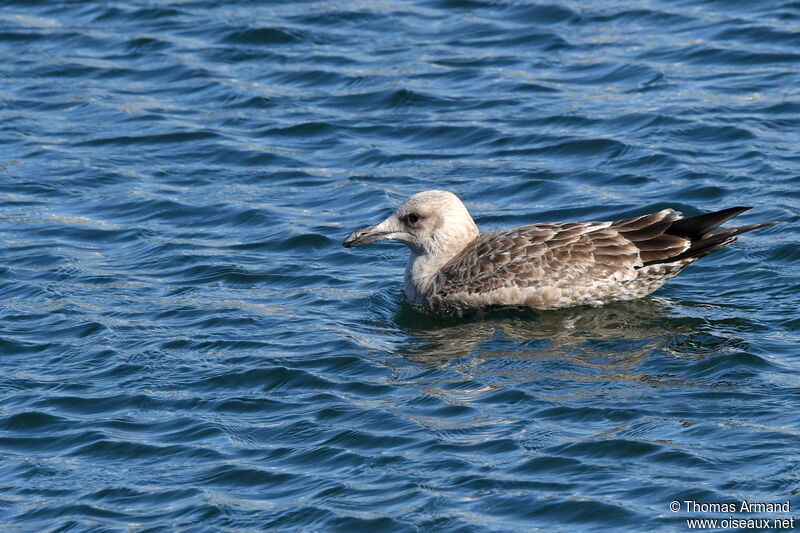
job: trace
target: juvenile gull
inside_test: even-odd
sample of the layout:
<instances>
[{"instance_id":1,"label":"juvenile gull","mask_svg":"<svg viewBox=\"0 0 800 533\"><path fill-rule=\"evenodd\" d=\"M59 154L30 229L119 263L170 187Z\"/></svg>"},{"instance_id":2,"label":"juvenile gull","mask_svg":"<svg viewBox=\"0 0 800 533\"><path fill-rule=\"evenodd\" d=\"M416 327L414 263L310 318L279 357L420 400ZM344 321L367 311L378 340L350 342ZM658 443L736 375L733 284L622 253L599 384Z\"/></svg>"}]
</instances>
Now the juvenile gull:
<instances>
[{"instance_id":1,"label":"juvenile gull","mask_svg":"<svg viewBox=\"0 0 800 533\"><path fill-rule=\"evenodd\" d=\"M466 208L457 196L447 191L429 190L413 195L382 223L353 231L342 244L348 248L388 239L404 243L411 249L404 276L405 294L409 301L437 313L456 313L496 305L528 306L537 309L554 309L582 305L598 306L613 301L640 298L654 291L693 262L735 241L738 234L779 223L767 222L725 229L715 228L750 207L735 207L688 218L671 209L624 220L599 222L542 223L510 229L481 233Z\"/></svg>"}]
</instances>

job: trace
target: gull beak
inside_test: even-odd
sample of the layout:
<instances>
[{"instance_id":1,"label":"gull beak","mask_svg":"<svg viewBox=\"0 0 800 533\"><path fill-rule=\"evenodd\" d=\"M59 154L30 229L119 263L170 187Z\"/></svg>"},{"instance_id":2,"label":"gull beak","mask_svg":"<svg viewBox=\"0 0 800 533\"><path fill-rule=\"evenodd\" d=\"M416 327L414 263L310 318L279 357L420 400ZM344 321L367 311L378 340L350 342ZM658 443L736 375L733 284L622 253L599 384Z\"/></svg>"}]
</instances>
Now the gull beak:
<instances>
[{"instance_id":1,"label":"gull beak","mask_svg":"<svg viewBox=\"0 0 800 533\"><path fill-rule=\"evenodd\" d=\"M344 248L355 247L390 238L397 233L396 229L392 227L391 218L379 224L374 225L359 229L353 232L347 237L343 243Z\"/></svg>"}]
</instances>

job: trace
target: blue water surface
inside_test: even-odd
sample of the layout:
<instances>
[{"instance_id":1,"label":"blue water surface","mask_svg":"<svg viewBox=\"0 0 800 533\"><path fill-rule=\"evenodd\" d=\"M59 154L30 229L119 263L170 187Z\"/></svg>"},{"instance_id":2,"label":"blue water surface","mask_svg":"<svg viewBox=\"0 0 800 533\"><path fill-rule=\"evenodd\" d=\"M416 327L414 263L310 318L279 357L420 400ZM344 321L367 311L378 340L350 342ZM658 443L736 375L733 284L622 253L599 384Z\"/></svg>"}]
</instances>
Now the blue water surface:
<instances>
[{"instance_id":1,"label":"blue water surface","mask_svg":"<svg viewBox=\"0 0 800 533\"><path fill-rule=\"evenodd\" d=\"M0 6L0 525L2 531L94 532L253 531L687 531L687 518L796 518L800 527L800 231L800 3L794 0L724 1L463 0L280 2L10 1ZM783 224L746 234L734 245L700 261L648 299L547 313L504 309L460 320L426 316L403 301L404 247L385 243L348 251L340 246L347 232L382 219L405 197L431 187L460 194L483 230L547 221L612 219L672 207L688 215L736 205L754 206L737 221L782 220ZM791 512L719 513L670 509L670 501L791 503Z\"/></svg>"}]
</instances>

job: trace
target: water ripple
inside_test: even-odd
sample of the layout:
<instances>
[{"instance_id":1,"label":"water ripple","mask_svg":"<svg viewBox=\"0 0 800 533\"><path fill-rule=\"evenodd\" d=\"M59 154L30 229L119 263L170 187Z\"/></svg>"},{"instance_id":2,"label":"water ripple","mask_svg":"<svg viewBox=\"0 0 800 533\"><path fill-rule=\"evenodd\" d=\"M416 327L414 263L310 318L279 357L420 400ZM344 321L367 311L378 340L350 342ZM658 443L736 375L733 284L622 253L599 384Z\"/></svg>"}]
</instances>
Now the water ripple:
<instances>
[{"instance_id":1,"label":"water ripple","mask_svg":"<svg viewBox=\"0 0 800 533\"><path fill-rule=\"evenodd\" d=\"M213 3L201 1L171 5L13 1L1 12L0 207L3 377L0 381L0 525L7 530L66 531L259 531L521 531L632 530L685 531L687 514L668 512L669 501L788 501L798 507L798 290L798 62L796 1L647 3L565 1L534 4L462 0L367 3ZM379 220L404 198L424 188L449 188L462 196L483 230L562 219L605 219L672 207L688 214L735 205L753 205L740 221L782 220L693 266L651 298L603 307L542 313L498 309L464 320L429 317L402 301L403 250L386 244L354 253L339 246L348 231Z\"/></svg>"}]
</instances>

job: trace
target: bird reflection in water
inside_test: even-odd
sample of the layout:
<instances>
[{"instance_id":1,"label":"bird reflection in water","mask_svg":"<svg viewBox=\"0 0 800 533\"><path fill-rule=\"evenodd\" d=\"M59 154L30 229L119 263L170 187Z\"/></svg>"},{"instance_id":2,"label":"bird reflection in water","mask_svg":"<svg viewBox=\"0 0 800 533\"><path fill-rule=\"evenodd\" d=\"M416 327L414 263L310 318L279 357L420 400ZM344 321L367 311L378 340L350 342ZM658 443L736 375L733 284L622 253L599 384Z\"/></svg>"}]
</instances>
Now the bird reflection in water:
<instances>
[{"instance_id":1,"label":"bird reflection in water","mask_svg":"<svg viewBox=\"0 0 800 533\"><path fill-rule=\"evenodd\" d=\"M663 349L672 352L676 344L699 330L706 323L703 319L677 313L670 302L651 297L635 301L614 303L601 307L578 307L560 310L538 312L528 309L493 309L475 314L466 320L431 317L404 303L395 314L395 323L405 334L406 340L398 350L399 354L425 365L444 366L454 359L466 357L480 361L499 357L544 360L565 359L596 370L624 372L640 364L655 350Z\"/></svg>"}]
</instances>

